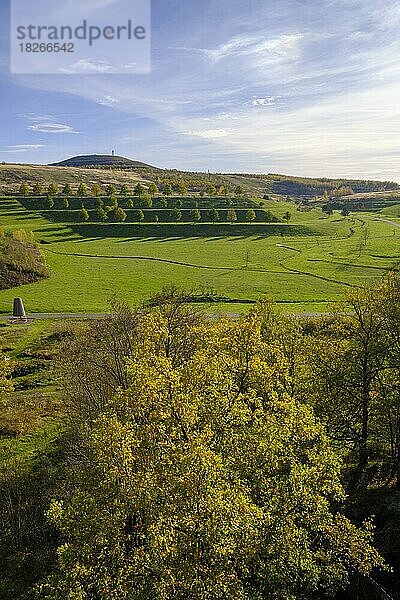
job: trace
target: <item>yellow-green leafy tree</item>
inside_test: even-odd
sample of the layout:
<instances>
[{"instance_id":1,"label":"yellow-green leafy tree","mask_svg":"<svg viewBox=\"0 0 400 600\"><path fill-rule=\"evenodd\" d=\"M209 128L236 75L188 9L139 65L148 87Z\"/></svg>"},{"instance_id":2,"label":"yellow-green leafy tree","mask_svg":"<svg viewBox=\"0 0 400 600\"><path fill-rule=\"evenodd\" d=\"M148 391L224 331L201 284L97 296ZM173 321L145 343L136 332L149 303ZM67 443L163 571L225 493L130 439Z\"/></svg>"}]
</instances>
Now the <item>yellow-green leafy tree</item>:
<instances>
[{"instance_id":1,"label":"yellow-green leafy tree","mask_svg":"<svg viewBox=\"0 0 400 600\"><path fill-rule=\"evenodd\" d=\"M397 316L400 312L400 287L398 275L394 275L382 282L378 288L353 290L346 295L347 307L351 310L346 314L339 312L330 324L321 330L320 334L310 340L308 349L303 354L309 357L309 398L316 412L326 423L329 434L347 454L350 461L357 467L355 475L361 477L371 460L384 459L391 441L400 449L400 420L396 417L398 392L400 375L399 365L400 345L396 344ZM398 468L400 479L400 464Z\"/></svg>"},{"instance_id":2,"label":"yellow-green leafy tree","mask_svg":"<svg viewBox=\"0 0 400 600\"><path fill-rule=\"evenodd\" d=\"M383 339L383 347L386 349L384 367L380 372L379 383L374 395L374 407L372 427L375 445L379 444L380 454L384 456L391 465L393 478L398 490L400 486L400 274L395 272L386 276L376 290L378 312L377 317L383 325L380 334Z\"/></svg>"},{"instance_id":3,"label":"yellow-green leafy tree","mask_svg":"<svg viewBox=\"0 0 400 600\"><path fill-rule=\"evenodd\" d=\"M322 428L309 407L293 400L286 391L291 369L279 344L263 335L263 305L238 323L223 321L210 325L194 320L178 343L172 339L171 313L164 311L143 314L138 324L127 365L128 385L108 401L88 430L85 445L86 458L79 469L73 469L74 480L66 497L53 502L49 514L60 532L59 573L40 587L39 598L86 600L261 599L291 600L305 598L317 590L334 590L347 582L349 569L367 573L382 561L371 545L371 526L357 529L336 508L344 496L339 477L340 465Z\"/></svg>"}]
</instances>

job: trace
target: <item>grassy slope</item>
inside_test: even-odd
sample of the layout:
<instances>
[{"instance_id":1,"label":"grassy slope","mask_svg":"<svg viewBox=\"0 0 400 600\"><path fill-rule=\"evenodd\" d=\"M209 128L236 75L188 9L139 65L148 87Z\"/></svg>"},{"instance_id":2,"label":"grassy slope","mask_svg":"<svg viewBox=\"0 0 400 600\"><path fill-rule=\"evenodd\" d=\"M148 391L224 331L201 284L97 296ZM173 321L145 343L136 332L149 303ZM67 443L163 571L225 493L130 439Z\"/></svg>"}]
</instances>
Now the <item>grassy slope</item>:
<instances>
[{"instance_id":1,"label":"grassy slope","mask_svg":"<svg viewBox=\"0 0 400 600\"><path fill-rule=\"evenodd\" d=\"M357 193L349 195L345 197L346 201L364 201L369 199L384 200L388 200L392 201L400 199L400 191L392 191L386 190L388 191L377 191L373 192Z\"/></svg>"},{"instance_id":2,"label":"grassy slope","mask_svg":"<svg viewBox=\"0 0 400 600\"><path fill-rule=\"evenodd\" d=\"M102 185L108 185L109 183L135 185L139 181L147 182L136 173L116 170L111 171L98 169L93 169L62 167L55 167L36 165L0 164L0 193L5 193L11 190L17 191L21 183L25 182L31 185L37 181L49 183L53 182L63 185L68 183L72 185L77 185L82 182L88 185L95 183Z\"/></svg>"},{"instance_id":3,"label":"grassy slope","mask_svg":"<svg viewBox=\"0 0 400 600\"><path fill-rule=\"evenodd\" d=\"M52 361L56 348L58 336L65 326L61 323L54 323L50 321L39 321L29 325L9 326L2 324L0 328L0 351L6 353L12 360L15 367L13 377L15 390L5 408L1 411L0 422L0 452L6 448L13 448L13 453L19 453L18 448L14 441L14 436L31 435L35 430L49 427L49 430L53 430L61 413L61 406L57 398L58 394L57 385L53 378L52 367ZM29 436L24 442L29 446ZM20 452L24 452L24 445Z\"/></svg>"},{"instance_id":4,"label":"grassy slope","mask_svg":"<svg viewBox=\"0 0 400 600\"><path fill-rule=\"evenodd\" d=\"M39 452L44 452L52 444L59 434L61 420L65 412L60 399L59 387L54 377L53 364L60 338L65 330L73 325L69 323L66 327L62 322L40 321L27 325L15 325L11 327L0 322L0 352L8 355L13 362L14 370L13 374L14 392L10 394L0 414L0 460L4 465L7 460L8 466L14 468L18 464L20 469Z\"/></svg>"},{"instance_id":5,"label":"grassy slope","mask_svg":"<svg viewBox=\"0 0 400 600\"><path fill-rule=\"evenodd\" d=\"M323 194L324 189L337 187L339 185L353 185L354 189L359 189L360 182L315 179L311 178L302 178L283 175L266 175L258 176L250 174L213 174L182 172L175 170L166 170L155 168L139 167L132 172L122 170L117 167L111 171L106 169L88 169L76 167L64 167L33 165L9 164L0 164L0 193L18 189L20 183L24 181L31 184L38 180L47 183L53 181L59 184L69 183L73 185L82 182L89 184L96 182L105 185L109 183L134 185L139 179L145 183L158 177L180 179L191 185L193 181L200 181L205 185L211 181L217 185L223 183L234 189L238 184L248 193L261 196L266 193L276 198L290 196L304 196L312 197ZM368 182L368 189L374 190L381 189L381 182ZM396 184L389 185L389 189L397 189ZM386 192L381 196L390 196L390 192ZM377 192L372 192L373 197Z\"/></svg>"},{"instance_id":6,"label":"grassy slope","mask_svg":"<svg viewBox=\"0 0 400 600\"><path fill-rule=\"evenodd\" d=\"M19 288L28 310L34 312L101 312L107 310L108 299L114 294L133 304L141 301L164 286L172 284L180 286L214 290L231 298L255 301L261 294L267 294L290 309L316 311L324 310L326 303L340 298L347 285L373 284L383 275L386 269L396 267L399 253L398 242L400 231L390 224L377 221L370 214L354 221L336 215L328 218L318 209L306 213L295 211L293 205L279 204L279 211L283 214L289 207L294 224L309 225L320 234L304 237L262 237L155 239L145 237L137 238L83 238L64 225L51 223L36 214L27 212L16 201L7 199L0 206L0 225L34 230L38 239L49 242L42 246L51 275L50 279ZM0 292L0 310L7 313L15 290ZM217 305L210 310L235 312L248 309L246 305ZM119 256L145 257L192 264L188 266L131 258L112 258ZM111 258L96 258L63 255L86 254ZM366 247L360 246L367 226L368 230Z\"/></svg>"},{"instance_id":7,"label":"grassy slope","mask_svg":"<svg viewBox=\"0 0 400 600\"><path fill-rule=\"evenodd\" d=\"M176 177L181 174L176 171L162 171L157 170L153 172L146 169L130 172L116 168L112 170L102 169L89 169L77 167L63 167L36 165L10 164L0 164L0 193L7 193L11 191L17 191L22 181L32 185L37 181L48 183L54 182L60 185L70 184L74 186L82 182L88 185L95 183L106 186L111 183L117 185L126 184L133 187L139 181L145 184L150 183L148 176L150 172L153 176ZM239 185L243 186L247 192L257 194L270 193L271 189L266 182L254 177L227 175L222 175L223 180L233 188ZM187 181L200 177L206 184L208 180L204 173L199 174L191 173L182 173L182 178Z\"/></svg>"},{"instance_id":8,"label":"grassy slope","mask_svg":"<svg viewBox=\"0 0 400 600\"><path fill-rule=\"evenodd\" d=\"M54 493L55 486L60 479L59 470L63 448L62 439L65 434L65 409L61 399L60 388L54 369L54 359L58 351L60 340L66 329L75 326L70 322L66 325L61 322L41 321L29 325L9 326L0 323L0 352L9 354L14 363L13 381L16 389L7 399L0 412L0 504L2 508L0 519L0 600L26 598L24 593L37 579L45 576L54 563L54 536L44 517Z\"/></svg>"},{"instance_id":9,"label":"grassy slope","mask_svg":"<svg viewBox=\"0 0 400 600\"><path fill-rule=\"evenodd\" d=\"M400 204L396 204L396 205L389 207L386 208L381 211L381 214L386 217L391 217L400 218Z\"/></svg>"}]
</instances>

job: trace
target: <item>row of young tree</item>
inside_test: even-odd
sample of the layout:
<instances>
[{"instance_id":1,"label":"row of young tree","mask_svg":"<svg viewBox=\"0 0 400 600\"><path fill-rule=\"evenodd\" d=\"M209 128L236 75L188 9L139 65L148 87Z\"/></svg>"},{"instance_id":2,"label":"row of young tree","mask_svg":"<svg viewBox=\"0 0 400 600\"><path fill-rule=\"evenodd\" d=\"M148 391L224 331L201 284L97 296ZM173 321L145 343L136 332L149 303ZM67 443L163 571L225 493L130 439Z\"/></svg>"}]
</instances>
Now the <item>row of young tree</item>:
<instances>
[{"instance_id":1,"label":"row of young tree","mask_svg":"<svg viewBox=\"0 0 400 600\"><path fill-rule=\"evenodd\" d=\"M238 214L233 208L226 211L221 211L214 208L208 209L202 216L202 212L196 208L184 213L178 208L174 208L159 215L156 211L145 212L139 209L127 213L124 209L117 205L112 205L99 208L98 210L89 212L86 208L82 208L79 214L80 220L84 222L92 220L103 222L109 221L122 223L126 221L129 213L129 221L138 222L143 222L147 218L148 222L157 223L160 221L160 215L162 222L173 222L177 223L183 220L184 217L188 218L190 223L197 223L203 220L214 223L224 221L233 223L238 221ZM253 209L248 209L245 213L245 221L249 223L254 222L257 216ZM264 222L276 222L280 220L267 210L264 215ZM290 221L290 213L286 213L285 220Z\"/></svg>"},{"instance_id":2,"label":"row of young tree","mask_svg":"<svg viewBox=\"0 0 400 600\"><path fill-rule=\"evenodd\" d=\"M148 186L147 190L140 182L132 189L127 185L123 184L118 188L113 184L108 185L103 189L98 183L88 186L82 182L74 189L71 184L66 184L62 187L52 181L48 186L38 181L31 186L24 182L19 186L19 194L25 197L31 195L37 196L46 195L53 197L60 195L67 197L72 196L84 197L90 195L95 197L102 196L112 197L117 195L124 196L136 195L140 197L146 193L153 197L160 192L156 184L152 183Z\"/></svg>"},{"instance_id":3,"label":"row of young tree","mask_svg":"<svg viewBox=\"0 0 400 600\"><path fill-rule=\"evenodd\" d=\"M215 197L205 200L199 200L194 197L182 199L174 197L167 198L161 197L153 198L147 193L140 196L122 198L117 196L88 198L77 197L73 198L65 196L57 197L47 195L42 198L31 200L29 206L49 210L66 210L70 208L92 208L104 208L106 201L110 202L112 206L120 206L126 209L140 208L141 209L149 209L153 208L164 209L169 208L186 209L190 208L195 209L203 208L208 205L211 208L233 207L237 208L252 207L263 207L263 202L259 202L242 198L236 200L228 198L215 201Z\"/></svg>"},{"instance_id":4,"label":"row of young tree","mask_svg":"<svg viewBox=\"0 0 400 600\"><path fill-rule=\"evenodd\" d=\"M197 297L172 289L156 296L145 306L133 311L123 305L113 305L113 316L88 326L67 340L60 354L62 383L69 416L67 461L47 517L59 532L58 568L36 588L35 597L51 600L80 599L162 600L231 598L235 600L270 598L276 600L326 598L345 585L352 573L366 574L385 563L373 546L371 523L356 528L345 515L346 500L340 474L345 460L348 492L365 489L370 485L400 486L400 274L387 276L376 289L352 289L343 305L328 317L304 322L277 312L269 301L262 299L250 313L235 323L224 319L212 323L193 307ZM4 377L0 381L0 395L9 384Z\"/></svg>"},{"instance_id":5,"label":"row of young tree","mask_svg":"<svg viewBox=\"0 0 400 600\"><path fill-rule=\"evenodd\" d=\"M207 194L207 189L210 188L217 190L222 195L235 193L236 188L242 189L242 185L236 181L232 181L230 177L223 174L219 174L202 172L182 172L175 169L158 169L143 165L139 167L125 166L119 165L116 167L112 166L102 165L101 169L105 171L111 171L116 178L122 177L127 173L133 173L143 179L152 181L158 186L160 190L165 186L170 186L175 193L179 193L179 190L185 189L194 193L203 195ZM98 165L85 165L85 169L98 169Z\"/></svg>"},{"instance_id":6,"label":"row of young tree","mask_svg":"<svg viewBox=\"0 0 400 600\"><path fill-rule=\"evenodd\" d=\"M110 197L117 196L136 196L140 198L146 194L153 198L160 193L167 197L176 194L183 196L187 195L189 191L188 187L183 183L174 185L167 181L158 185L153 182L146 187L139 182L133 189L125 183L118 187L111 183L104 188L96 183L89 187L82 182L74 189L70 184L66 184L62 187L52 181L48 186L38 181L31 186L24 182L19 186L19 195L26 197L30 195L40 196L45 194L52 197L60 195L68 197L75 195L79 197L83 197L91 195L95 197L105 195ZM200 196L226 196L230 195L241 196L244 192L242 186L237 186L232 190L226 186L220 186L217 188L214 184L210 183L198 192Z\"/></svg>"}]
</instances>

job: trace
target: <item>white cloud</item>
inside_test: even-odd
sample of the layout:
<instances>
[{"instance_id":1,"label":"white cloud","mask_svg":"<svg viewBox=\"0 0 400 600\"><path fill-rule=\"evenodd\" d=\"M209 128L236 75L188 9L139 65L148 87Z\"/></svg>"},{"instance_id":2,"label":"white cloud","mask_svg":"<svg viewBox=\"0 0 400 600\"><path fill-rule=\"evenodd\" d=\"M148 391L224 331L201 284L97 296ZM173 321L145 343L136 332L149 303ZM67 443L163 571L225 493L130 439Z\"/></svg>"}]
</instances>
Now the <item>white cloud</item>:
<instances>
[{"instance_id":1,"label":"white cloud","mask_svg":"<svg viewBox=\"0 0 400 600\"><path fill-rule=\"evenodd\" d=\"M221 128L219 129L201 130L197 130L187 131L183 132L184 135L193 136L199 137L207 139L215 139L224 137L228 136L232 134L232 130L229 130Z\"/></svg>"},{"instance_id":2,"label":"white cloud","mask_svg":"<svg viewBox=\"0 0 400 600\"><path fill-rule=\"evenodd\" d=\"M215 115L211 117L205 117L204 116L203 121L211 122L224 121L231 121L238 120L243 118L243 115L236 114L232 113L224 112Z\"/></svg>"},{"instance_id":3,"label":"white cloud","mask_svg":"<svg viewBox=\"0 0 400 600\"><path fill-rule=\"evenodd\" d=\"M71 126L59 123L48 123L42 122L44 123L40 123L34 124L29 126L28 129L32 131L44 133L77 133Z\"/></svg>"},{"instance_id":4,"label":"white cloud","mask_svg":"<svg viewBox=\"0 0 400 600\"><path fill-rule=\"evenodd\" d=\"M41 133L80 133L76 131L71 126L63 123L56 122L54 117L51 115L44 115L32 113L20 115L22 117L33 123L27 127L28 130Z\"/></svg>"},{"instance_id":5,"label":"white cloud","mask_svg":"<svg viewBox=\"0 0 400 600\"><path fill-rule=\"evenodd\" d=\"M279 62L297 58L299 54L299 43L304 38L304 34L288 34L268 39L263 36L245 36L241 35L233 37L226 43L220 45L213 49L201 49L199 50L212 61L217 62L225 58L238 57L252 57L262 58L264 63L273 62Z\"/></svg>"},{"instance_id":6,"label":"white cloud","mask_svg":"<svg viewBox=\"0 0 400 600\"><path fill-rule=\"evenodd\" d=\"M26 113L28 114L24 114L18 115L21 117L34 122L45 122L50 121L54 119L54 117L50 115L46 115L34 113Z\"/></svg>"},{"instance_id":7,"label":"white cloud","mask_svg":"<svg viewBox=\"0 0 400 600\"><path fill-rule=\"evenodd\" d=\"M9 147L18 150L24 150L35 149L39 148L44 147L44 144L21 144L17 145L14 145Z\"/></svg>"},{"instance_id":8,"label":"white cloud","mask_svg":"<svg viewBox=\"0 0 400 600\"><path fill-rule=\"evenodd\" d=\"M259 106L263 107L267 106L271 106L275 104L279 97L275 96L266 96L268 97L255 98L249 103L253 106Z\"/></svg>"},{"instance_id":9,"label":"white cloud","mask_svg":"<svg viewBox=\"0 0 400 600\"><path fill-rule=\"evenodd\" d=\"M119 104L119 100L118 99L114 97L109 95L106 95L102 97L97 99L96 102L98 104L110 107L114 107Z\"/></svg>"},{"instance_id":10,"label":"white cloud","mask_svg":"<svg viewBox=\"0 0 400 600\"><path fill-rule=\"evenodd\" d=\"M67 67L59 70L65 73L111 73L115 71L117 67L103 60L81 59Z\"/></svg>"},{"instance_id":11,"label":"white cloud","mask_svg":"<svg viewBox=\"0 0 400 600\"><path fill-rule=\"evenodd\" d=\"M42 144L20 144L16 145L8 146L6 150L1 150L0 152L5 153L17 153L24 152L32 150L36 150L45 146Z\"/></svg>"}]
</instances>

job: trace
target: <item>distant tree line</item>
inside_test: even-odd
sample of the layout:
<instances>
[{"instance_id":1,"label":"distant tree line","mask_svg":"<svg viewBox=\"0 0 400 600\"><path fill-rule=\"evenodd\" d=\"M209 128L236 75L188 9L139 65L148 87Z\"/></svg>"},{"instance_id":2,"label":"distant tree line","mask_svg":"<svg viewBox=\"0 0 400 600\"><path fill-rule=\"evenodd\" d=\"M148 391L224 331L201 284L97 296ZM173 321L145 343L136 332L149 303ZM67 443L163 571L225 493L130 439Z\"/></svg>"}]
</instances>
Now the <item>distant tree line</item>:
<instances>
[{"instance_id":1,"label":"distant tree line","mask_svg":"<svg viewBox=\"0 0 400 600\"><path fill-rule=\"evenodd\" d=\"M252 174L237 174L237 177L250 177L265 182L267 193L273 193L281 195L306 196L323 196L325 192L333 197L338 197L354 193L374 192L392 190L398 190L400 187L398 183L388 181L356 180L318 178L306 178L275 174L262 175Z\"/></svg>"}]
</instances>

